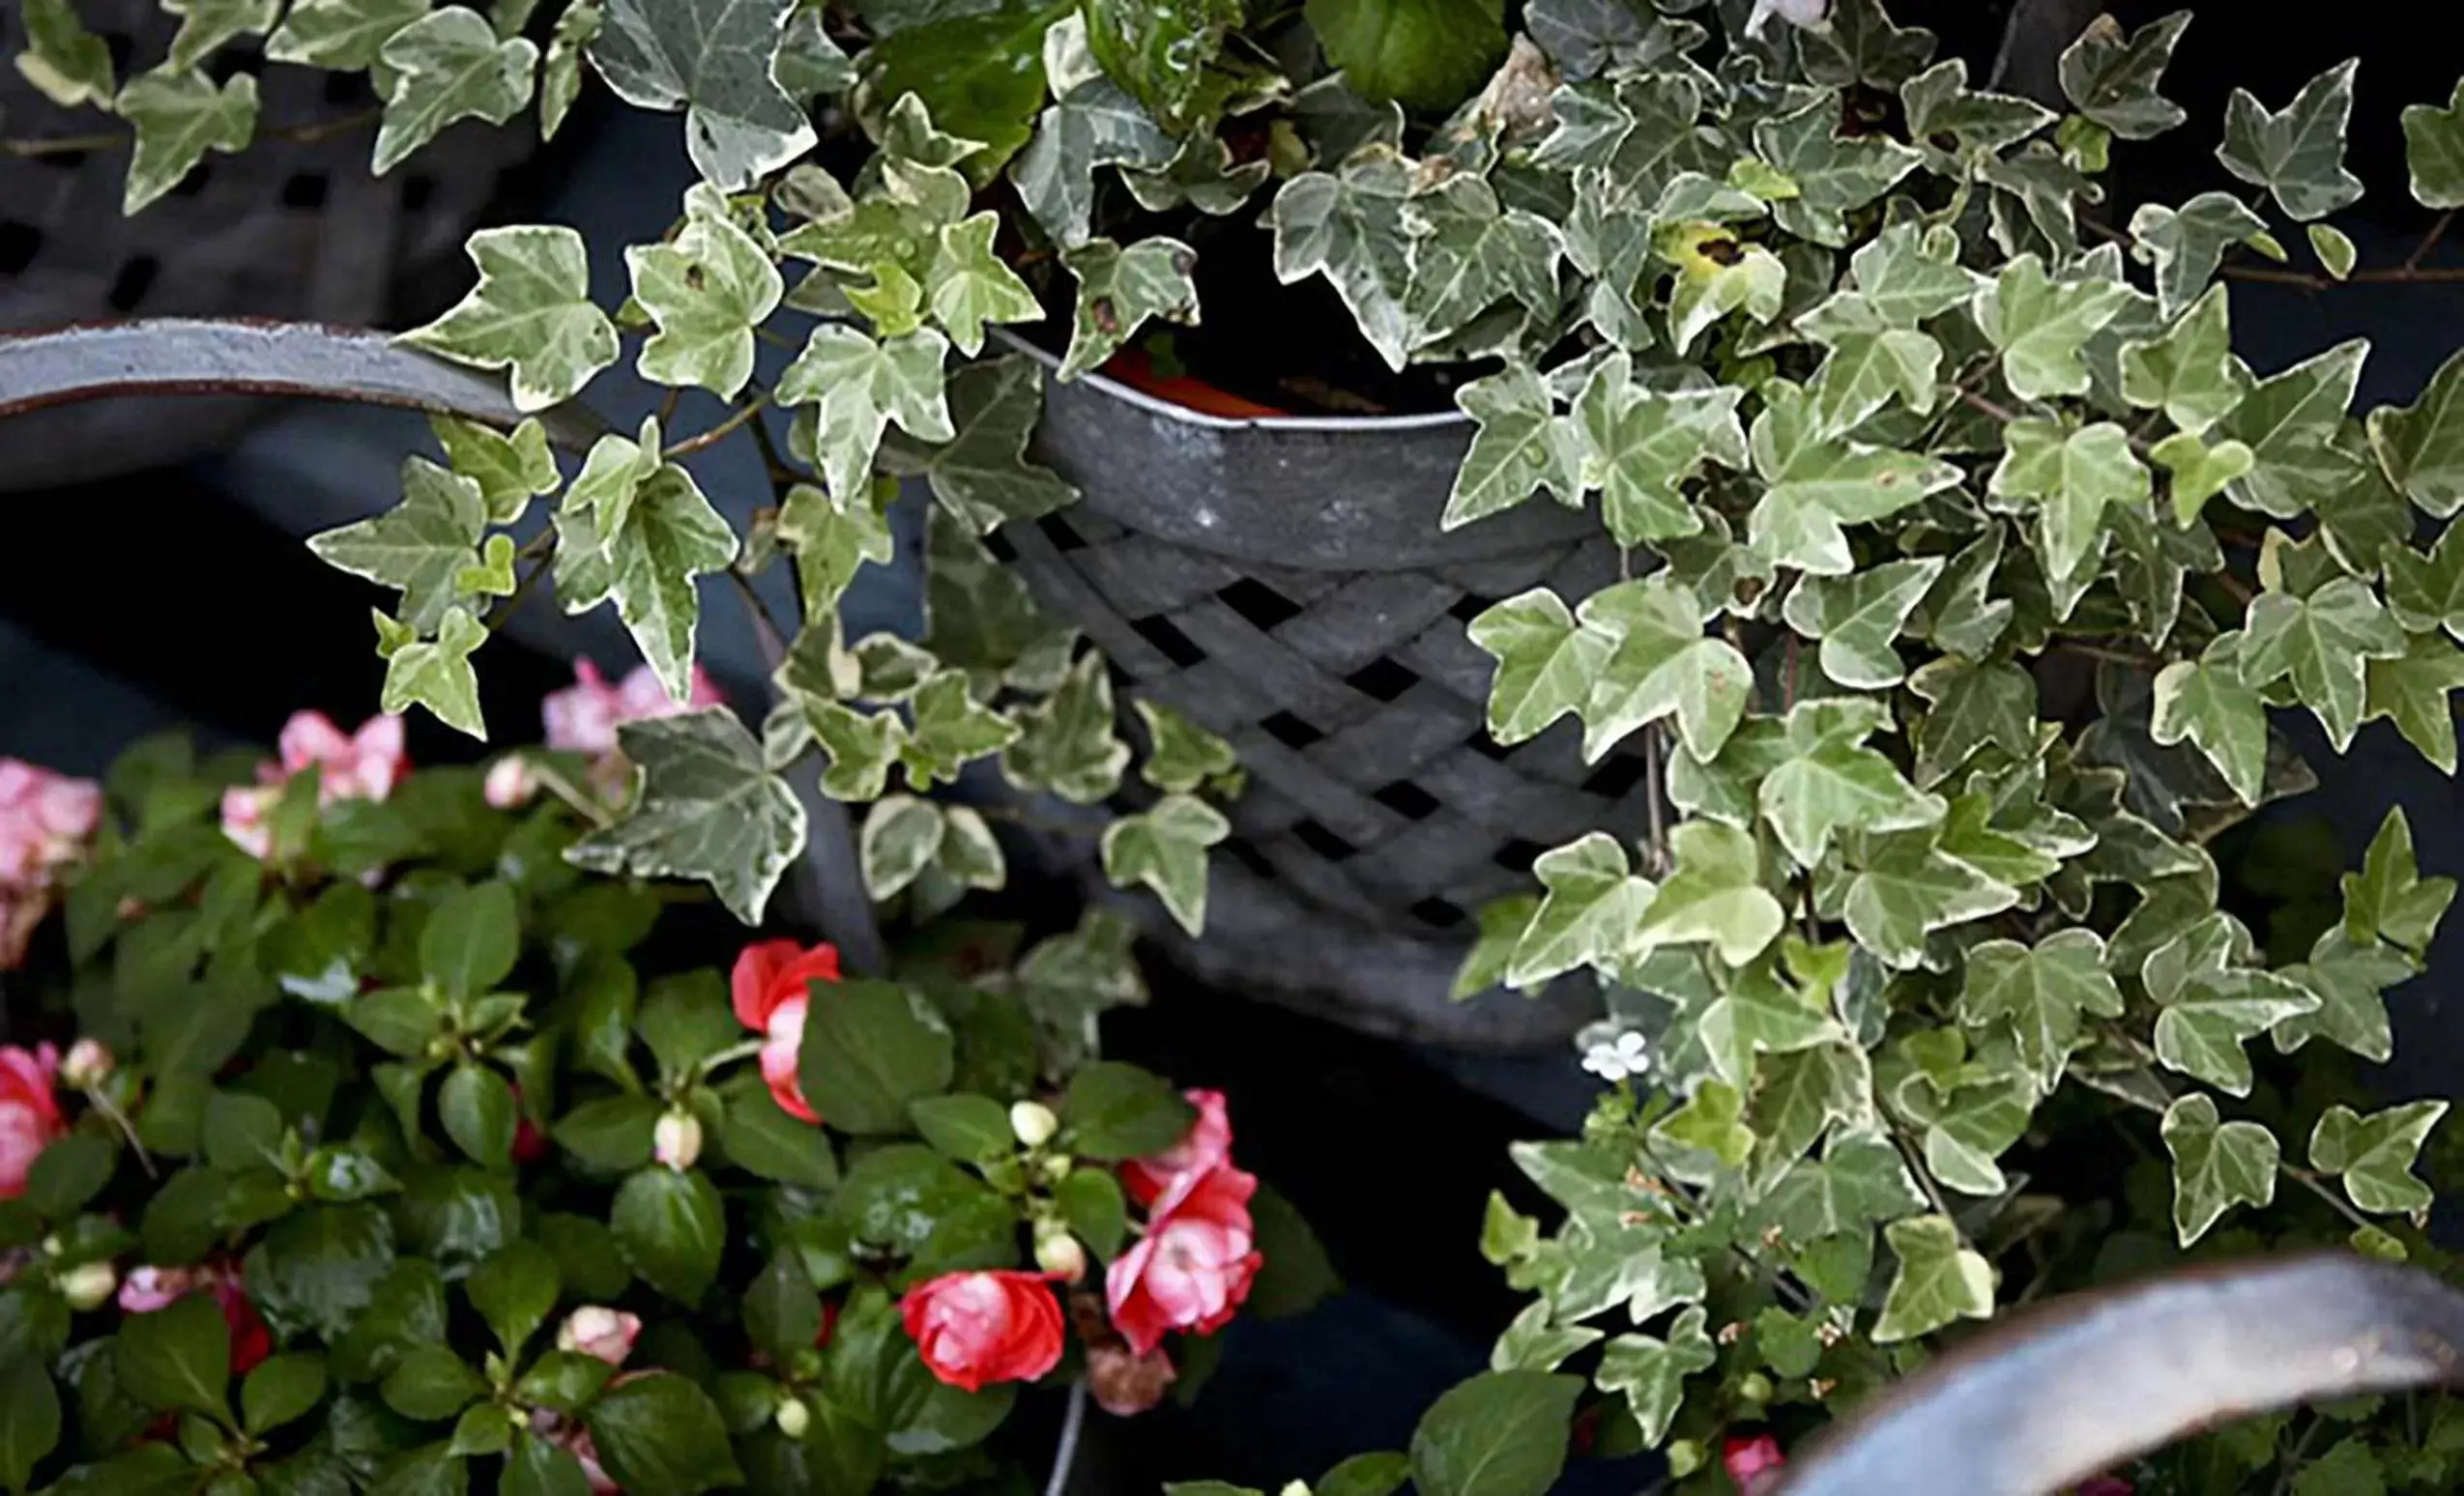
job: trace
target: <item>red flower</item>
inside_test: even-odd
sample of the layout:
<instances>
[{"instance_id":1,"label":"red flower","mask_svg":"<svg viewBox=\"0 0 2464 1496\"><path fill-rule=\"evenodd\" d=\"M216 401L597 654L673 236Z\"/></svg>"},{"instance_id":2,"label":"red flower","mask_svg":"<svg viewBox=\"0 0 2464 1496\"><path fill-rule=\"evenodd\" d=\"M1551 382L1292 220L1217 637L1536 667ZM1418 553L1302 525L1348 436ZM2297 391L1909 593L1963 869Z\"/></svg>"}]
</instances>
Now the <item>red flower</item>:
<instances>
[{"instance_id":1,"label":"red flower","mask_svg":"<svg viewBox=\"0 0 2464 1496\"><path fill-rule=\"evenodd\" d=\"M22 1194L28 1172L42 1152L67 1130L53 1091L59 1057L52 1046L45 1044L33 1050L14 1046L0 1048L0 1198L13 1198Z\"/></svg>"},{"instance_id":2,"label":"red flower","mask_svg":"<svg viewBox=\"0 0 2464 1496\"><path fill-rule=\"evenodd\" d=\"M1120 1176L1125 1192L1139 1206L1149 1206L1184 1174L1201 1174L1229 1163L1232 1138L1224 1094L1216 1090L1193 1089L1184 1094L1199 1113L1190 1133L1166 1152L1121 1165Z\"/></svg>"},{"instance_id":3,"label":"red flower","mask_svg":"<svg viewBox=\"0 0 2464 1496\"><path fill-rule=\"evenodd\" d=\"M1777 1441L1767 1433L1750 1438L1732 1437L1725 1441L1722 1452L1722 1466L1742 1496L1758 1496L1776 1486L1786 1461Z\"/></svg>"},{"instance_id":4,"label":"red flower","mask_svg":"<svg viewBox=\"0 0 2464 1496\"><path fill-rule=\"evenodd\" d=\"M803 1096L797 1077L797 1063L809 1001L809 983L841 980L836 948L826 943L801 949L794 940L779 939L751 943L740 952L730 976L734 1013L744 1026L767 1036L760 1054L761 1072L778 1105L793 1116L817 1124L822 1120Z\"/></svg>"},{"instance_id":5,"label":"red flower","mask_svg":"<svg viewBox=\"0 0 2464 1496\"><path fill-rule=\"evenodd\" d=\"M930 1370L942 1381L972 1393L988 1383L1033 1380L1049 1372L1059 1361L1063 1338L1061 1309L1044 1276L1017 1271L977 1271L947 1274L913 1287L900 1302L901 1319Z\"/></svg>"},{"instance_id":6,"label":"red flower","mask_svg":"<svg viewBox=\"0 0 2464 1496\"><path fill-rule=\"evenodd\" d=\"M158 1311L192 1292L210 1292L220 1308L230 1334L230 1371L242 1376L269 1358L274 1344L271 1330L246 1294L238 1270L209 1264L204 1266L163 1268L142 1266L132 1270L119 1284L117 1301L124 1313L137 1314Z\"/></svg>"},{"instance_id":7,"label":"red flower","mask_svg":"<svg viewBox=\"0 0 2464 1496\"><path fill-rule=\"evenodd\" d=\"M1263 1258L1255 1249L1253 1224L1247 1203L1258 1186L1254 1176L1226 1165L1202 1173L1183 1174L1151 1205L1145 1234L1112 1263L1105 1279L1111 1319L1133 1350L1143 1355L1155 1349L1170 1330L1205 1336L1227 1323L1246 1297Z\"/></svg>"}]
</instances>

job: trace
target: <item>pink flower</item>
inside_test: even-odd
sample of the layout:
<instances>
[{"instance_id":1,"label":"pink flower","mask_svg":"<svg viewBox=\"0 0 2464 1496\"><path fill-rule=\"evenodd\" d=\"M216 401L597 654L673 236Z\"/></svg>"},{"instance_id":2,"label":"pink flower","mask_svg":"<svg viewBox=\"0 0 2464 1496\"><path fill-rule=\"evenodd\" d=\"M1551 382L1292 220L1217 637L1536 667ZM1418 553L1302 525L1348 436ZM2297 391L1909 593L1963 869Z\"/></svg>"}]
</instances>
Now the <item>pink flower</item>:
<instances>
[{"instance_id":1,"label":"pink flower","mask_svg":"<svg viewBox=\"0 0 2464 1496\"><path fill-rule=\"evenodd\" d=\"M806 949L786 938L751 943L741 951L730 974L733 1012L744 1026L766 1036L758 1060L764 1079L781 1108L801 1120L818 1124L821 1119L801 1092L797 1067L810 998L809 983L841 980L836 948L825 942Z\"/></svg>"},{"instance_id":2,"label":"pink flower","mask_svg":"<svg viewBox=\"0 0 2464 1496\"><path fill-rule=\"evenodd\" d=\"M199 1270L186 1267L159 1267L145 1265L132 1269L119 1283L117 1302L123 1312L135 1314L153 1312L165 1308L199 1285Z\"/></svg>"},{"instance_id":3,"label":"pink flower","mask_svg":"<svg viewBox=\"0 0 2464 1496\"><path fill-rule=\"evenodd\" d=\"M1171 1330L1205 1336L1229 1321L1247 1295L1263 1257L1256 1249L1248 1203L1258 1185L1254 1176L1226 1165L1202 1173L1183 1173L1150 1207L1145 1235L1112 1262L1105 1280L1110 1317L1132 1350L1143 1355L1155 1349Z\"/></svg>"},{"instance_id":4,"label":"pink flower","mask_svg":"<svg viewBox=\"0 0 2464 1496\"><path fill-rule=\"evenodd\" d=\"M1721 1458L1724 1470L1742 1496L1758 1496L1776 1486L1786 1462L1776 1439L1767 1433L1751 1437L1732 1437L1724 1442Z\"/></svg>"},{"instance_id":5,"label":"pink flower","mask_svg":"<svg viewBox=\"0 0 2464 1496\"><path fill-rule=\"evenodd\" d=\"M939 1380L972 1393L988 1383L1035 1380L1058 1364L1063 1340L1061 1307L1042 1275L1013 1270L949 1273L913 1287L900 1302L902 1322L927 1367Z\"/></svg>"},{"instance_id":6,"label":"pink flower","mask_svg":"<svg viewBox=\"0 0 2464 1496\"><path fill-rule=\"evenodd\" d=\"M1166 1152L1121 1165L1120 1180L1131 1199L1141 1206L1149 1205L1183 1175L1202 1174L1230 1162L1232 1136L1223 1092L1193 1088L1184 1095L1199 1113L1190 1133Z\"/></svg>"},{"instance_id":7,"label":"pink flower","mask_svg":"<svg viewBox=\"0 0 2464 1496\"><path fill-rule=\"evenodd\" d=\"M724 696L698 665L693 668L686 700L680 703L669 697L649 665L638 666L619 684L611 686L593 662L585 658L575 661L576 685L549 694L541 704L547 748L599 756L618 750L617 726L626 722L676 715L699 707L725 705Z\"/></svg>"},{"instance_id":8,"label":"pink flower","mask_svg":"<svg viewBox=\"0 0 2464 1496\"><path fill-rule=\"evenodd\" d=\"M314 764L319 770L319 801L326 805L357 797L383 802L408 772L402 717L383 714L369 718L354 734L346 735L322 712L304 710L295 713L284 726L277 741L279 760L259 765L257 786L226 789L219 808L224 834L260 860L270 854L272 830L266 820L281 796L282 787L295 775Z\"/></svg>"},{"instance_id":9,"label":"pink flower","mask_svg":"<svg viewBox=\"0 0 2464 1496\"><path fill-rule=\"evenodd\" d=\"M483 795L487 804L499 810L515 810L527 805L536 795L539 785L521 753L507 754L488 768L483 781Z\"/></svg>"},{"instance_id":10,"label":"pink flower","mask_svg":"<svg viewBox=\"0 0 2464 1496\"><path fill-rule=\"evenodd\" d=\"M1118 1418L1132 1416L1147 1411L1160 1402L1176 1379L1176 1371L1167 1355L1160 1348L1140 1356L1119 1345L1090 1346L1087 1353L1087 1383L1097 1405Z\"/></svg>"},{"instance_id":11,"label":"pink flower","mask_svg":"<svg viewBox=\"0 0 2464 1496\"><path fill-rule=\"evenodd\" d=\"M558 1330L557 1346L561 1350L592 1356L612 1367L622 1366L631 1351L642 1326L636 1314L598 1306L583 1306L573 1310Z\"/></svg>"},{"instance_id":12,"label":"pink flower","mask_svg":"<svg viewBox=\"0 0 2464 1496\"><path fill-rule=\"evenodd\" d=\"M209 1264L191 1267L141 1266L132 1270L120 1283L116 1302L125 1313L150 1313L166 1307L192 1292L209 1292L218 1304L230 1333L230 1369L233 1375L244 1375L269 1357L274 1344L271 1330L245 1292L240 1272L227 1267Z\"/></svg>"},{"instance_id":13,"label":"pink flower","mask_svg":"<svg viewBox=\"0 0 2464 1496\"><path fill-rule=\"evenodd\" d=\"M622 1496L621 1487L608 1476L598 1460L594 1440L585 1425L547 1409L541 1408L531 1411L531 1430L537 1438L569 1453L575 1458L594 1496Z\"/></svg>"},{"instance_id":14,"label":"pink flower","mask_svg":"<svg viewBox=\"0 0 2464 1496\"><path fill-rule=\"evenodd\" d=\"M51 870L75 858L100 822L102 801L101 789L92 781L70 778L15 759L0 757L0 884L27 891L48 885Z\"/></svg>"},{"instance_id":15,"label":"pink flower","mask_svg":"<svg viewBox=\"0 0 2464 1496\"><path fill-rule=\"evenodd\" d=\"M14 1198L23 1193L28 1172L41 1153L67 1130L54 1095L54 1079L58 1067L58 1054L47 1043L31 1051L17 1046L0 1047L0 1198Z\"/></svg>"}]
</instances>

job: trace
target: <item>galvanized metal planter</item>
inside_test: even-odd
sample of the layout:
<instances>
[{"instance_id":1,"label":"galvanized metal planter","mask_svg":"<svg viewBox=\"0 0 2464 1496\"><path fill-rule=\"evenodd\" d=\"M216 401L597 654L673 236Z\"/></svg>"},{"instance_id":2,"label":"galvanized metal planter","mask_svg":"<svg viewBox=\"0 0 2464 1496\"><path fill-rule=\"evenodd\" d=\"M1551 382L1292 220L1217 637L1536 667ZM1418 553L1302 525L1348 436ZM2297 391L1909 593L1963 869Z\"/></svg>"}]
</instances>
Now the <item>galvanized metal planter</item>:
<instances>
[{"instance_id":1,"label":"galvanized metal planter","mask_svg":"<svg viewBox=\"0 0 2464 1496\"><path fill-rule=\"evenodd\" d=\"M1636 835L1647 821L1643 762L1635 754L1584 765L1572 722L1508 749L1483 728L1493 661L1465 639L1465 622L1493 601L1544 583L1580 596L1615 578L1617 556L1593 517L1541 502L1448 533L1436 524L1472 430L1464 417L1221 418L1169 403L1097 375L1064 385L1049 380L1037 454L1084 491L1080 505L996 536L1040 598L1101 646L1139 692L1232 739L1251 776L1215 866L1207 937L1192 943L1157 920L1155 934L1201 974L1382 1034L1481 1050L1532 1050L1561 1043L1593 1010L1589 993L1564 988L1536 1002L1499 993L1458 1006L1445 996L1484 902L1526 886L1536 854L1596 827ZM1050 355L1013 343L1051 371Z\"/></svg>"}]
</instances>

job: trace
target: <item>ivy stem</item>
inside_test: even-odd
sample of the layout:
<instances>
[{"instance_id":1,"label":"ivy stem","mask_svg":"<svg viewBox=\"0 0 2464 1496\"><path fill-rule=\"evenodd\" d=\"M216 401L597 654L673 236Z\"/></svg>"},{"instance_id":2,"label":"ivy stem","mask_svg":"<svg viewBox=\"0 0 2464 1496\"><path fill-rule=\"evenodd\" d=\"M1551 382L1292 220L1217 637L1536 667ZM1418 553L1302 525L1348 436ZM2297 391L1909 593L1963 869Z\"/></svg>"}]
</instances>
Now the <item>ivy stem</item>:
<instances>
[{"instance_id":1,"label":"ivy stem","mask_svg":"<svg viewBox=\"0 0 2464 1496\"><path fill-rule=\"evenodd\" d=\"M1912 1145L1902 1130L1894 1127L1893 1140L1935 1212L1954 1224L1961 1246L1973 1249L1963 1230L1958 1228L1956 1217L1924 1164L1921 1155Z\"/></svg>"},{"instance_id":2,"label":"ivy stem","mask_svg":"<svg viewBox=\"0 0 2464 1496\"><path fill-rule=\"evenodd\" d=\"M2276 1496L2288 1496L2300 1468L2300 1461L2306 1453L2312 1439L2323 1424L2323 1420L2313 1415L2284 1456L2284 1467L2276 1487Z\"/></svg>"},{"instance_id":3,"label":"ivy stem","mask_svg":"<svg viewBox=\"0 0 2464 1496\"><path fill-rule=\"evenodd\" d=\"M604 830L613 822L604 805L594 796L586 793L542 759L524 755L525 765L543 787L591 822L594 829Z\"/></svg>"},{"instance_id":4,"label":"ivy stem","mask_svg":"<svg viewBox=\"0 0 2464 1496\"><path fill-rule=\"evenodd\" d=\"M133 143L134 132L102 131L86 134L37 139L0 139L0 158L28 158L123 149ZM258 132L258 138L274 138L307 144L356 129L380 120L383 111L380 105L333 119L268 128Z\"/></svg>"},{"instance_id":5,"label":"ivy stem","mask_svg":"<svg viewBox=\"0 0 2464 1496\"><path fill-rule=\"evenodd\" d=\"M660 454L662 461L670 461L707 448L720 442L762 415L768 407L768 396L760 396L737 410L721 422L694 436L669 445Z\"/></svg>"},{"instance_id":6,"label":"ivy stem","mask_svg":"<svg viewBox=\"0 0 2464 1496\"><path fill-rule=\"evenodd\" d=\"M2403 268L2408 271L2418 270L2431 249L2439 244L2452 223L2456 214L2450 209L2441 214L2405 260Z\"/></svg>"},{"instance_id":7,"label":"ivy stem","mask_svg":"<svg viewBox=\"0 0 2464 1496\"><path fill-rule=\"evenodd\" d=\"M2299 1183L2331 1208L2356 1229L2376 1229L2375 1225L2332 1190L2318 1174L2284 1162L2279 1155L2277 1167L2280 1174ZM2138 1098L2129 1098L2131 1105L2160 1117L2165 1114L2166 1108Z\"/></svg>"},{"instance_id":8,"label":"ivy stem","mask_svg":"<svg viewBox=\"0 0 2464 1496\"><path fill-rule=\"evenodd\" d=\"M1666 762L1662 739L1663 725L1655 721L1645 727L1641 739L1646 770L1644 778L1648 812L1649 855L1655 875L1665 877L1670 867L1664 791Z\"/></svg>"},{"instance_id":9,"label":"ivy stem","mask_svg":"<svg viewBox=\"0 0 2464 1496\"><path fill-rule=\"evenodd\" d=\"M2259 267L2225 266L2220 273L2230 279L2289 285L2314 291L2331 290L2340 284L2415 284L2464 283L2464 267L2423 267L2410 266L2353 272L2341 282L2326 276L2304 272L2272 270Z\"/></svg>"}]
</instances>

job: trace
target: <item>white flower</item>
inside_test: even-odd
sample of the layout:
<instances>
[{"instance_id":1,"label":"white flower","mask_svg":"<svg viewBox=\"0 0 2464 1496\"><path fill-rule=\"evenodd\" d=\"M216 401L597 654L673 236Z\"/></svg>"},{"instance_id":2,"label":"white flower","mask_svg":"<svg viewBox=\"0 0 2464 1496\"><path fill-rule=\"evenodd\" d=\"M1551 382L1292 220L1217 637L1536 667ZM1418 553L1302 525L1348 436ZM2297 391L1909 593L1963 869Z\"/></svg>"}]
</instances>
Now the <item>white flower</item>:
<instances>
[{"instance_id":1,"label":"white flower","mask_svg":"<svg viewBox=\"0 0 2464 1496\"><path fill-rule=\"evenodd\" d=\"M1582 1068L1609 1081L1618 1081L1642 1074L1648 1067L1647 1042L1639 1032L1626 1031L1613 1040L1595 1043L1587 1050L1582 1061Z\"/></svg>"}]
</instances>

